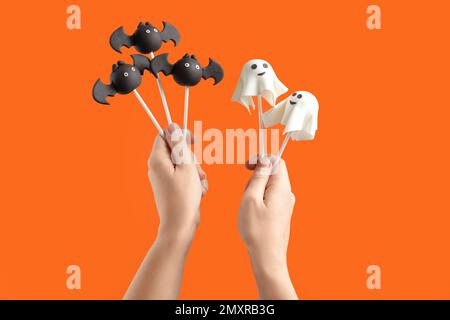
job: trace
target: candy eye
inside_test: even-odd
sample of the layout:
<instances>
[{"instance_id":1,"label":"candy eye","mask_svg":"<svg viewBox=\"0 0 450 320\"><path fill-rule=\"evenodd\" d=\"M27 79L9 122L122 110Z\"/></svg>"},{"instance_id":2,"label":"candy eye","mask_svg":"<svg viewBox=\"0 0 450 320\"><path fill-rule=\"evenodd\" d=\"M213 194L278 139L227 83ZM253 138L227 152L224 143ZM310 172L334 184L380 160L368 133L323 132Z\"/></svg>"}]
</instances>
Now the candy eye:
<instances>
[{"instance_id":1,"label":"candy eye","mask_svg":"<svg viewBox=\"0 0 450 320\"><path fill-rule=\"evenodd\" d=\"M201 66L197 65L194 67L198 70L201 68L199 67Z\"/></svg>"},{"instance_id":2,"label":"candy eye","mask_svg":"<svg viewBox=\"0 0 450 320\"><path fill-rule=\"evenodd\" d=\"M266 63L264 63L263 66L264 68L268 68L268 64Z\"/></svg>"},{"instance_id":3,"label":"candy eye","mask_svg":"<svg viewBox=\"0 0 450 320\"><path fill-rule=\"evenodd\" d=\"M129 73L128 75L128 72L125 72L123 75L126 77L128 77Z\"/></svg>"},{"instance_id":4,"label":"candy eye","mask_svg":"<svg viewBox=\"0 0 450 320\"><path fill-rule=\"evenodd\" d=\"M302 98L302 95L300 94L298 94L297 98L300 99Z\"/></svg>"},{"instance_id":5,"label":"candy eye","mask_svg":"<svg viewBox=\"0 0 450 320\"><path fill-rule=\"evenodd\" d=\"M294 98L296 95L295 91L292 95Z\"/></svg>"},{"instance_id":6,"label":"candy eye","mask_svg":"<svg viewBox=\"0 0 450 320\"><path fill-rule=\"evenodd\" d=\"M251 67L253 70L257 68L257 65L256 64L252 64Z\"/></svg>"},{"instance_id":7,"label":"candy eye","mask_svg":"<svg viewBox=\"0 0 450 320\"><path fill-rule=\"evenodd\" d=\"M136 71L136 70L133 66L131 69L132 71Z\"/></svg>"},{"instance_id":8,"label":"candy eye","mask_svg":"<svg viewBox=\"0 0 450 320\"><path fill-rule=\"evenodd\" d=\"M153 30L154 32L158 32L158 31L155 27Z\"/></svg>"},{"instance_id":9,"label":"candy eye","mask_svg":"<svg viewBox=\"0 0 450 320\"><path fill-rule=\"evenodd\" d=\"M145 33L146 32L148 34L151 32L150 29L146 29Z\"/></svg>"},{"instance_id":10,"label":"candy eye","mask_svg":"<svg viewBox=\"0 0 450 320\"><path fill-rule=\"evenodd\" d=\"M190 67L190 64L189 63L185 63L184 65L186 68Z\"/></svg>"}]
</instances>

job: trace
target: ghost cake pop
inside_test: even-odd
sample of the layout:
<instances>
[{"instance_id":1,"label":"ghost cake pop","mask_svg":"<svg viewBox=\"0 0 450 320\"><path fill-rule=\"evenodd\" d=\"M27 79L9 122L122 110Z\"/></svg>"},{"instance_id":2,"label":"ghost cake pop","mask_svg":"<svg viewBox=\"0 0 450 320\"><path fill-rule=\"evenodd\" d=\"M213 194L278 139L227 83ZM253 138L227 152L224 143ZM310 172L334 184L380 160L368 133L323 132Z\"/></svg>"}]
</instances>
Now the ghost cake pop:
<instances>
[{"instance_id":1,"label":"ghost cake pop","mask_svg":"<svg viewBox=\"0 0 450 320\"><path fill-rule=\"evenodd\" d=\"M128 49L133 46L139 52L143 54L149 54L153 60L154 53L160 49L163 43L171 40L176 47L180 40L180 35L177 29L172 25L166 22L163 22L163 30L159 30L149 22L140 22L132 35L127 35L124 31L122 26L116 29L110 36L110 44L113 49L121 54L121 47L125 45ZM159 75L156 79L158 88L168 123L172 123L170 112Z\"/></svg>"},{"instance_id":2,"label":"ghost cake pop","mask_svg":"<svg viewBox=\"0 0 450 320\"><path fill-rule=\"evenodd\" d=\"M264 113L263 120L266 127L272 127L278 124L283 124L285 127L283 133L285 135L285 139L280 149L277 161L280 159L289 140L290 139L297 141L313 140L318 126L318 116L319 104L317 99L312 93L305 91L297 91L268 111Z\"/></svg>"},{"instance_id":3,"label":"ghost cake pop","mask_svg":"<svg viewBox=\"0 0 450 320\"><path fill-rule=\"evenodd\" d=\"M150 118L160 134L163 135L163 131L161 127L146 104L138 93L137 89L140 85L142 81L142 75L145 69L149 67L150 61L149 59L141 55L133 55L133 66L122 61L119 61L112 66L112 71L110 75L110 84L104 84L99 78L95 83L92 92L94 100L99 103L109 105L109 103L106 98L109 96L112 97L118 94L125 95L133 92L140 103Z\"/></svg>"},{"instance_id":4,"label":"ghost cake pop","mask_svg":"<svg viewBox=\"0 0 450 320\"><path fill-rule=\"evenodd\" d=\"M265 155L265 146L263 132L262 109L262 97L272 106L274 106L278 97L288 91L288 89L277 77L271 65L267 61L260 59L252 59L243 66L239 80L232 97L232 101L241 103L250 113L250 106L255 109L253 98L256 95L258 102L259 130L259 138L260 154L263 158Z\"/></svg>"},{"instance_id":5,"label":"ghost cake pop","mask_svg":"<svg viewBox=\"0 0 450 320\"><path fill-rule=\"evenodd\" d=\"M217 62L210 58L209 63L206 67L202 67L197 59L194 55L185 54L182 58L173 64L169 63L167 53L156 56L150 63L150 70L155 77L157 77L159 72L163 72L165 76L171 75L177 84L185 87L184 112L184 133L186 134L187 127L188 113L189 88L198 84L202 78L205 79L214 78L214 85L218 84L224 78L224 72L221 66Z\"/></svg>"}]
</instances>

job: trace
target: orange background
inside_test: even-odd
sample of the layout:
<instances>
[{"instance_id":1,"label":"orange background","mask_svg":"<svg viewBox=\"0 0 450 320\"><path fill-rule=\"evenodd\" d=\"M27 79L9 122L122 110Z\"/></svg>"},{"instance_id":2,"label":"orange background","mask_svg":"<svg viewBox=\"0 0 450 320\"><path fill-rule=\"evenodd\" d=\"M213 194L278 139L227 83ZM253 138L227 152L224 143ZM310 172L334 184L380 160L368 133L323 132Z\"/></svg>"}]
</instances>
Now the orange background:
<instances>
[{"instance_id":1,"label":"orange background","mask_svg":"<svg viewBox=\"0 0 450 320\"><path fill-rule=\"evenodd\" d=\"M319 128L315 142L289 143L285 155L297 200L292 226L289 256L290 275L301 298L326 298L450 298L449 169L449 48L448 1L227 1L76 1L9 2L3 5L0 22L2 33L2 104L0 120L1 157L0 298L112 299L121 298L156 234L157 216L145 166L156 131L132 95L112 98L110 107L99 106L91 98L91 86L99 76L107 82L111 66L119 57L108 45L109 33L122 24L129 34L140 20L148 20L160 27L163 19L178 27L183 39L176 49L171 43L162 48L174 58L193 51L204 64L211 55L225 67L225 80L215 88L205 81L191 91L190 120L203 120L203 128L256 128L257 114L249 116L243 107L230 101L243 64L251 58L264 58L271 62L281 80L292 90L310 90L320 99ZM211 188L202 205L201 224L185 267L181 298L198 299L257 298L257 293L246 252L237 232L237 213L241 193L249 175L241 165L210 165L206 167ZM166 120L154 80L147 74L139 91L163 124ZM183 90L170 79L162 79L174 119L181 123ZM369 31L366 27L366 7L377 3L382 9L382 31ZM82 268L82 291L66 290L67 265L76 264ZM373 263L382 268L382 290L366 289L366 268ZM75 3L81 7L82 30L66 29L66 6ZM124 61L135 51L124 48Z\"/></svg>"}]
</instances>

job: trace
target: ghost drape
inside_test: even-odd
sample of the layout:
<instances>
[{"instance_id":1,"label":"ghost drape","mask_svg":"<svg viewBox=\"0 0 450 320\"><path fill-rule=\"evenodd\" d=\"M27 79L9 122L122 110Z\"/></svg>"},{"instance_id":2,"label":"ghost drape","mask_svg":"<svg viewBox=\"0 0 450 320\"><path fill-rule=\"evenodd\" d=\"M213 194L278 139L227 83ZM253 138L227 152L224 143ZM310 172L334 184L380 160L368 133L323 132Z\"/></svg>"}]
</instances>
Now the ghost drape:
<instances>
[{"instance_id":1,"label":"ghost drape","mask_svg":"<svg viewBox=\"0 0 450 320\"><path fill-rule=\"evenodd\" d=\"M268 128L280 124L286 125L285 126L283 134L291 133L291 140L310 140L314 139L316 131L318 127L318 115L319 103L314 95L305 91L295 92L295 96L292 95L278 104L273 108L264 113L263 118L264 125ZM295 98L299 96L300 94L301 98Z\"/></svg>"},{"instance_id":2,"label":"ghost drape","mask_svg":"<svg viewBox=\"0 0 450 320\"><path fill-rule=\"evenodd\" d=\"M246 63L243 68L237 85L233 94L232 101L239 102L250 112L249 105L255 110L255 106L252 97L261 95L271 106L274 106L278 97L279 96L288 91L288 88L279 80L270 64L267 61L259 59L253 59Z\"/></svg>"}]
</instances>

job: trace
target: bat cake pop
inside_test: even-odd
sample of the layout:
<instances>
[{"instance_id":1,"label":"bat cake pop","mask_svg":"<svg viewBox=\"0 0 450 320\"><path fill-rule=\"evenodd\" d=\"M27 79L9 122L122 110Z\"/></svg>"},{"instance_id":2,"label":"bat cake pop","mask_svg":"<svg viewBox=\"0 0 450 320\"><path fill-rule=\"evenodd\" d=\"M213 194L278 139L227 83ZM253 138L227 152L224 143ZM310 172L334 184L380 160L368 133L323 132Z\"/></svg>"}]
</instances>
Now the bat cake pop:
<instances>
[{"instance_id":1,"label":"bat cake pop","mask_svg":"<svg viewBox=\"0 0 450 320\"><path fill-rule=\"evenodd\" d=\"M149 22L140 22L132 35L127 35L124 31L122 26L116 29L110 36L110 44L113 49L120 53L121 53L121 47L125 46L128 48L134 46L137 51L144 54L147 54L158 51L161 47L163 42L171 40L176 46L180 40L180 35L177 29L172 25L166 22L163 22L163 29L161 32Z\"/></svg>"},{"instance_id":2,"label":"bat cake pop","mask_svg":"<svg viewBox=\"0 0 450 320\"><path fill-rule=\"evenodd\" d=\"M172 25L166 22L163 22L163 30L159 30L149 22L140 22L132 35L127 35L124 31L122 26L116 29L110 36L110 44L113 49L121 54L121 47L125 45L128 49L133 46L139 52L143 54L149 54L151 59L154 57L154 53L160 49L163 43L171 40L176 47L180 40L180 35L177 29ZM170 112L160 78L157 75L156 79L158 88L168 123L172 123Z\"/></svg>"},{"instance_id":3,"label":"bat cake pop","mask_svg":"<svg viewBox=\"0 0 450 320\"><path fill-rule=\"evenodd\" d=\"M305 91L297 91L268 111L264 113L263 120L266 127L272 127L278 124L283 124L285 127L283 133L285 135L285 139L280 149L278 159L280 159L289 139L297 141L313 140L318 126L318 117L319 103L317 99L312 93Z\"/></svg>"},{"instance_id":4,"label":"bat cake pop","mask_svg":"<svg viewBox=\"0 0 450 320\"><path fill-rule=\"evenodd\" d=\"M214 78L214 85L218 84L223 79L224 73L222 67L217 62L210 58L209 63L207 67L202 67L195 56L195 55L186 54L174 64L169 63L167 53L156 56L150 63L150 70L155 77L159 72L163 72L165 76L172 75L176 83L182 86L186 86L188 87L197 85L203 77L205 79Z\"/></svg>"},{"instance_id":5,"label":"bat cake pop","mask_svg":"<svg viewBox=\"0 0 450 320\"><path fill-rule=\"evenodd\" d=\"M109 105L109 103L106 98L109 96L112 97L118 94L125 95L133 92L140 103L149 116L160 134L162 135L163 131L159 124L137 91L137 89L140 85L142 81L142 75L145 69L149 68L150 60L144 56L140 55L132 55L134 64L133 65L120 61L112 66L112 71L110 75L110 84L104 84L99 78L95 83L92 92L94 100L99 103Z\"/></svg>"},{"instance_id":6,"label":"bat cake pop","mask_svg":"<svg viewBox=\"0 0 450 320\"><path fill-rule=\"evenodd\" d=\"M254 109L256 108L252 97L257 96L258 106L259 132L259 152L261 157L265 157L265 145L263 131L263 123L262 119L263 115L262 106L262 97L272 106L276 104L277 97L289 90L278 78L269 62L261 59L251 59L243 66L239 80L232 97L232 101L238 102L241 104L250 112L249 105Z\"/></svg>"},{"instance_id":7,"label":"bat cake pop","mask_svg":"<svg viewBox=\"0 0 450 320\"><path fill-rule=\"evenodd\" d=\"M189 92L189 88L198 84L202 78L206 80L210 78L214 78L214 85L218 84L224 78L224 72L221 66L217 62L210 58L207 67L202 67L195 55L186 54L172 65L168 60L168 54L167 53L156 56L150 63L150 71L156 78L161 71L166 76L172 75L172 76L176 83L185 88L184 111L184 131L186 134L187 126L188 110Z\"/></svg>"}]
</instances>

